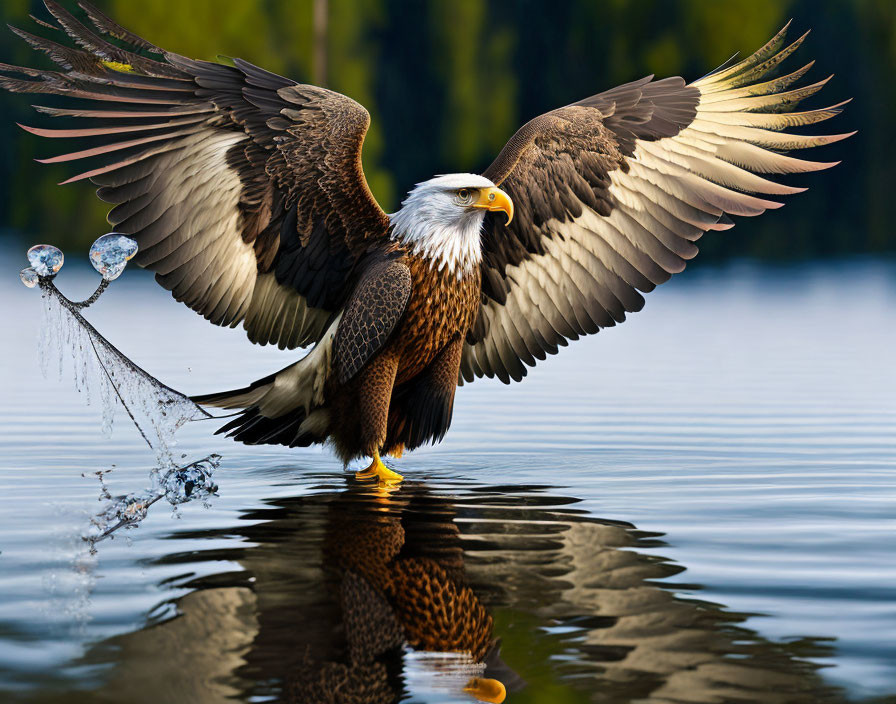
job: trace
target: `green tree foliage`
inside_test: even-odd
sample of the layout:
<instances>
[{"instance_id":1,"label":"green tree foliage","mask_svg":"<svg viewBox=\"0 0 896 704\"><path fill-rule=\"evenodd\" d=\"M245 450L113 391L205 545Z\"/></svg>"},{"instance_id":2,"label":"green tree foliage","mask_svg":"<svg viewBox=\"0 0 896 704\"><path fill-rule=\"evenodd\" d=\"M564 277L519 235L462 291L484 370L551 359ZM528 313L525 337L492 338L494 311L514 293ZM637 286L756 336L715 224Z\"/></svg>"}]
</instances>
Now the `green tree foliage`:
<instances>
[{"instance_id":1,"label":"green tree foliage","mask_svg":"<svg viewBox=\"0 0 896 704\"><path fill-rule=\"evenodd\" d=\"M366 105L374 120L364 148L365 171L378 200L391 212L412 185L438 172L483 170L520 123L542 112L649 73L697 78L728 59L735 52L750 53L793 16L795 33L814 30L800 56L819 61L810 78L837 73L815 105L856 98L845 114L819 131L861 130L859 136L825 150L822 160L845 159L834 172L792 180L812 188L773 216L740 223L734 231L704 238L702 247L711 256L804 257L896 250L896 236L887 222L896 145L890 133L896 112L896 90L891 79L896 63L896 4L890 0L575 0L560 3L541 0L434 0L425 3L394 0L329 0L327 44L328 85ZM204 60L236 55L300 81L311 81L313 55L312 0L97 0L97 4L123 25L169 49ZM53 147L17 130L12 123L48 124L48 119L33 115L26 96L2 94L0 108L0 223L29 233L29 238L82 245L102 231L105 206L92 196L89 184L54 185L72 173L70 165L42 166L31 160L51 152ZM0 19L21 26L31 24L26 15L48 16L37 0L5 0L0 6ZM0 33L0 61L11 63L42 61L10 33Z\"/></svg>"}]
</instances>

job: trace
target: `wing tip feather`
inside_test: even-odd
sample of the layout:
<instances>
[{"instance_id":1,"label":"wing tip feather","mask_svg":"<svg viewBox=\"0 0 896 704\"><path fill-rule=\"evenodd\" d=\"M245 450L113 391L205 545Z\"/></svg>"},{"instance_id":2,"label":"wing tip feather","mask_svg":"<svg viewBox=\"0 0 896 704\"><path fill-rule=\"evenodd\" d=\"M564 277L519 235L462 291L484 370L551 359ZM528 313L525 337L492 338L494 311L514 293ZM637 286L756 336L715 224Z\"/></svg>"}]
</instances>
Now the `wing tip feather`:
<instances>
[{"instance_id":1,"label":"wing tip feather","mask_svg":"<svg viewBox=\"0 0 896 704\"><path fill-rule=\"evenodd\" d=\"M826 140L825 145L839 142L849 138L853 136L860 131L857 129L848 132L831 135L825 135Z\"/></svg>"}]
</instances>

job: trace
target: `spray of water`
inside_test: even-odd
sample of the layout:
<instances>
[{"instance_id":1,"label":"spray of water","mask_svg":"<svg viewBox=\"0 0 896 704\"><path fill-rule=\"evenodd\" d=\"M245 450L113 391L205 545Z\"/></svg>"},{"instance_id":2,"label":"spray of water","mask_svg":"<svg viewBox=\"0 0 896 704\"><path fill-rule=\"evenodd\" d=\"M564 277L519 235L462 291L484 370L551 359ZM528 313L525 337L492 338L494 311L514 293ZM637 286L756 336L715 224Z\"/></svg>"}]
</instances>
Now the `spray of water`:
<instances>
[{"instance_id":1,"label":"spray of water","mask_svg":"<svg viewBox=\"0 0 896 704\"><path fill-rule=\"evenodd\" d=\"M123 410L130 418L145 442L155 451L160 467L175 468L172 451L176 431L188 421L209 418L209 414L184 395L162 383L135 364L108 341L84 318L79 309L86 306L71 301L61 294L50 279L42 279L41 284L45 313L41 339L41 366L45 371L54 357L58 360L60 377L64 370L64 359L72 359L75 385L89 403L99 400L103 410L103 430L107 435L111 430L116 410Z\"/></svg>"},{"instance_id":2,"label":"spray of water","mask_svg":"<svg viewBox=\"0 0 896 704\"><path fill-rule=\"evenodd\" d=\"M220 462L220 456L216 454L180 467L173 456L176 431L187 422L212 417L187 397L162 383L126 357L88 322L81 312L95 302L121 273L137 251L137 243L125 235L110 233L97 239L90 250L89 259L103 279L95 291L87 300L75 302L63 295L53 282L64 262L63 252L51 245L34 245L27 254L31 266L21 272L22 282L30 288L40 287L45 315L41 328L40 347L41 368L45 377L52 362L62 378L66 359L71 359L75 386L89 404L99 401L102 407L102 432L110 435L116 412L125 412L142 438L156 454L157 462L150 473L151 486L143 491L113 498L105 482L106 470L95 473L101 485L100 500L105 501L103 510L91 518L90 527L83 537L93 554L97 543L122 529L134 528L146 517L151 506L165 498L177 514L180 504L198 500L208 507L208 501L218 490L212 477Z\"/></svg>"}]
</instances>

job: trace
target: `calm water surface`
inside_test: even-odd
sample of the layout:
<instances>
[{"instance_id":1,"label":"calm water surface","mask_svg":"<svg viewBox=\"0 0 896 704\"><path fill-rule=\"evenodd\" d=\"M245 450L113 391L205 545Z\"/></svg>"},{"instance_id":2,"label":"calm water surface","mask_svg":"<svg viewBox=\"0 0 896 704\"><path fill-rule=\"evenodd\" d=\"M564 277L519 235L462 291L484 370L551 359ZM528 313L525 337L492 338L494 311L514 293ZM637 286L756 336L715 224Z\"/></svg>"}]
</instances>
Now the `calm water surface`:
<instances>
[{"instance_id":1,"label":"calm water surface","mask_svg":"<svg viewBox=\"0 0 896 704\"><path fill-rule=\"evenodd\" d=\"M3 701L219 702L228 701L465 702L465 684L477 674L505 682L508 702L748 701L771 702L896 700L896 571L896 266L876 261L766 269L743 265L689 272L649 296L647 308L624 325L572 345L512 387L482 380L459 390L454 426L443 444L407 455L396 465L409 481L386 497L352 481L327 451L245 447L213 435L215 423L194 423L180 431L178 449L188 462L218 451L224 460L215 477L220 490L208 505L157 503L143 523L89 549L81 538L103 505L98 470L113 496L145 489L155 457L120 413L110 438L101 433L100 412L73 389L70 371L43 379L36 359L41 296L16 280L25 258L9 248L0 251L0 289L6 318L0 346L0 694ZM241 385L291 362L296 354L251 346L240 331L217 329L170 299L144 272L128 271L86 316L119 348L164 382L190 394ZM90 293L97 277L72 254L57 283L76 299ZM463 641L477 652L477 661L432 653Z\"/></svg>"}]
</instances>

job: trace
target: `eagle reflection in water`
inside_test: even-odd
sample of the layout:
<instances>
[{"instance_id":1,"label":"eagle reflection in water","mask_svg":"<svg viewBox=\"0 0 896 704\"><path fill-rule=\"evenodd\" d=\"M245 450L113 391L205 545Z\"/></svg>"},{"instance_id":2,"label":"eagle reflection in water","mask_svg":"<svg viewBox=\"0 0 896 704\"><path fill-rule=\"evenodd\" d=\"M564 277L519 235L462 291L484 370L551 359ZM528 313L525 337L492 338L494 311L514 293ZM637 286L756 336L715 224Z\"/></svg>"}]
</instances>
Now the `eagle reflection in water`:
<instances>
[{"instance_id":1,"label":"eagle reflection in water","mask_svg":"<svg viewBox=\"0 0 896 704\"><path fill-rule=\"evenodd\" d=\"M219 702L224 700L375 704L404 701L447 702L501 701L514 702L821 702L845 700L840 691L824 683L810 659L830 655L830 646L808 638L771 643L741 624L750 615L733 613L716 604L677 596L661 582L684 569L652 552L664 542L627 524L599 520L574 507L576 499L553 495L541 487L466 487L408 482L388 494L351 482L346 486L319 487L317 493L269 502L269 506L245 514L243 526L220 531L220 536L242 535L246 546L174 553L159 559L163 564L235 563L240 570L183 579L176 586L191 590L174 602L178 615L96 644L85 662L108 666L96 700ZM216 538L204 531L174 537ZM675 589L692 591L698 587L675 584Z\"/></svg>"}]
</instances>

